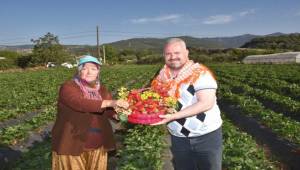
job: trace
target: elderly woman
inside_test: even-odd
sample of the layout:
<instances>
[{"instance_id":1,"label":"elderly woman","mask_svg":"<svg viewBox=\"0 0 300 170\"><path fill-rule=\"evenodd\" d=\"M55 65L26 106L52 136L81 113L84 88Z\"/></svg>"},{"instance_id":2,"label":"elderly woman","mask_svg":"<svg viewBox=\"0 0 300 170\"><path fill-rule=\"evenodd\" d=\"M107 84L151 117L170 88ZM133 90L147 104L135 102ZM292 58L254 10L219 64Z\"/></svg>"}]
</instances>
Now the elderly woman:
<instances>
[{"instance_id":1,"label":"elderly woman","mask_svg":"<svg viewBox=\"0 0 300 170\"><path fill-rule=\"evenodd\" d=\"M113 136L112 128L108 120L108 116L112 118L116 116L116 112L112 108L117 106L127 108L129 104L123 100L112 100L111 94L99 81L100 62L95 57L89 56L84 56L79 60L78 73L73 80L66 81L60 88L58 102L58 111L55 123L52 132L52 169L55 170L98 170L106 169L107 165L107 152L115 149L115 143Z\"/></svg>"}]
</instances>

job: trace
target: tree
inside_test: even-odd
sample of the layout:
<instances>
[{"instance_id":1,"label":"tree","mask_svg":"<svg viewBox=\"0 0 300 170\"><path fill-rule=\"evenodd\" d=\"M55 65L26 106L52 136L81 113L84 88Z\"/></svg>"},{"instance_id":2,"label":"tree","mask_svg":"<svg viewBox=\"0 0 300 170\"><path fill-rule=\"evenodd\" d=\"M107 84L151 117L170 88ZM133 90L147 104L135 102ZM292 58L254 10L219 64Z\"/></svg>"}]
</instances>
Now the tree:
<instances>
[{"instance_id":1,"label":"tree","mask_svg":"<svg viewBox=\"0 0 300 170\"><path fill-rule=\"evenodd\" d=\"M70 55L59 42L58 36L55 36L55 35L48 32L47 34L42 37L36 40L32 39L30 40L35 44L33 50L33 54L32 58L33 64L38 65L42 64L46 65L49 62L61 63L65 61L69 61L71 60L71 56Z\"/></svg>"},{"instance_id":2,"label":"tree","mask_svg":"<svg viewBox=\"0 0 300 170\"><path fill-rule=\"evenodd\" d=\"M118 53L117 48L116 50L113 46L109 45L105 45L105 49L106 61L108 63L112 63L117 61L118 59Z\"/></svg>"},{"instance_id":3,"label":"tree","mask_svg":"<svg viewBox=\"0 0 300 170\"><path fill-rule=\"evenodd\" d=\"M147 49L139 51L136 52L136 58L138 63L140 59L141 61L142 58L146 58L151 55L153 55L153 52L151 50Z\"/></svg>"}]
</instances>

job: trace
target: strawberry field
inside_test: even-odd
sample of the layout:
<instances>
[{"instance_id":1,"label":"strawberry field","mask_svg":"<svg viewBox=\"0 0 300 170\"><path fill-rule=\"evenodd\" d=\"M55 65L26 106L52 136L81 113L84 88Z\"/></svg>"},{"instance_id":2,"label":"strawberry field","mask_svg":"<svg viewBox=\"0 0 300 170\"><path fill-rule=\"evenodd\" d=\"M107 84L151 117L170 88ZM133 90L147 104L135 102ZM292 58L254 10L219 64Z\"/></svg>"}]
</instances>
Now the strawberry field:
<instances>
[{"instance_id":1,"label":"strawberry field","mask_svg":"<svg viewBox=\"0 0 300 170\"><path fill-rule=\"evenodd\" d=\"M222 112L223 122L223 169L300 169L300 153L300 65L257 65L219 64L210 66L216 75L219 87L218 92L218 103ZM75 70L56 68L48 70L0 73L0 163L0 167L6 167L6 169L51 169L51 136L49 132L56 114L56 101L59 85L65 80L72 78ZM165 169L166 157L166 151L168 147L166 140L168 134L164 126L154 127L139 125L125 124L120 128L116 128L115 135L118 142L118 151L109 155L110 169ZM146 86L161 66L157 65L122 65L117 66L104 66L101 71L101 82L107 86L115 95L117 87L124 86L130 89Z\"/></svg>"}]
</instances>

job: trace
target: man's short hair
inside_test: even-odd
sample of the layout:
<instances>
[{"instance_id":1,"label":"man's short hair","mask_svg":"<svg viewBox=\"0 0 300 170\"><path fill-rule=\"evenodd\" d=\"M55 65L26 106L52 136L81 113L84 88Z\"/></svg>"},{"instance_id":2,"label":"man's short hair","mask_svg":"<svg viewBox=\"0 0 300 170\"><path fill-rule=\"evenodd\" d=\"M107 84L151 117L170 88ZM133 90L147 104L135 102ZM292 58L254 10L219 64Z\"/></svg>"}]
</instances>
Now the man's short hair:
<instances>
[{"instance_id":1,"label":"man's short hair","mask_svg":"<svg viewBox=\"0 0 300 170\"><path fill-rule=\"evenodd\" d=\"M181 43L184 47L186 50L186 44L184 40L180 38L172 38L168 39L165 45L165 47L170 44L177 43Z\"/></svg>"}]
</instances>

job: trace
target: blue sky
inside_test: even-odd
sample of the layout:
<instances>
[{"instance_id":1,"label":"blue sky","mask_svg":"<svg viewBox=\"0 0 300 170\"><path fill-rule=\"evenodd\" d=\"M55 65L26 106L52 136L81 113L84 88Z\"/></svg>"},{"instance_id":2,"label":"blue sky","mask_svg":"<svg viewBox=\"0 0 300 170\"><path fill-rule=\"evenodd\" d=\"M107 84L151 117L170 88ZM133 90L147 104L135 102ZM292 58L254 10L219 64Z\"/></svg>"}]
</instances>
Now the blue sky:
<instances>
[{"instance_id":1,"label":"blue sky","mask_svg":"<svg viewBox=\"0 0 300 170\"><path fill-rule=\"evenodd\" d=\"M197 37L209 37L232 36L250 33L251 34L262 35L278 32L289 33L296 32L300 32L300 0L143 0L53 0L49 1L43 0L0 0L0 45L10 45L31 44L30 39L36 39L50 32L58 36L61 44L85 44L96 45L96 27L98 24L100 31L100 44L126 39L140 37L155 37L159 38L164 37L187 35Z\"/></svg>"}]
</instances>

